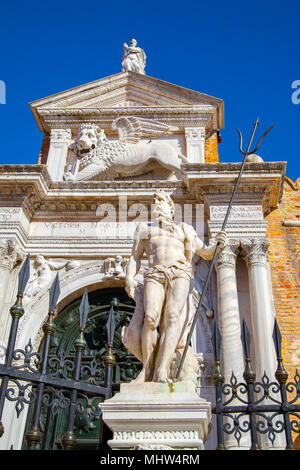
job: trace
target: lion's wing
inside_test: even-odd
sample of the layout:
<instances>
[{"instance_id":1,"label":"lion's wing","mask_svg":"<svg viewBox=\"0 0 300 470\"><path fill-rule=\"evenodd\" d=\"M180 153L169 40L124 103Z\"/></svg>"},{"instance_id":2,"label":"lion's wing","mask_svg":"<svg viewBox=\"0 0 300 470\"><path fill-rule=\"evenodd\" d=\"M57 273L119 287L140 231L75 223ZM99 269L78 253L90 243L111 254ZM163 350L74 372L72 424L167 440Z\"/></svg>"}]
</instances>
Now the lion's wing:
<instances>
[{"instance_id":1,"label":"lion's wing","mask_svg":"<svg viewBox=\"0 0 300 470\"><path fill-rule=\"evenodd\" d=\"M114 120L112 124L112 128L118 130L119 136L120 141L128 143L136 143L142 138L150 138L157 137L161 135L167 135L177 131L178 129L177 127L171 126L161 123L153 122L152 120L143 118L139 118L132 116L123 116L125 117L120 117Z\"/></svg>"}]
</instances>

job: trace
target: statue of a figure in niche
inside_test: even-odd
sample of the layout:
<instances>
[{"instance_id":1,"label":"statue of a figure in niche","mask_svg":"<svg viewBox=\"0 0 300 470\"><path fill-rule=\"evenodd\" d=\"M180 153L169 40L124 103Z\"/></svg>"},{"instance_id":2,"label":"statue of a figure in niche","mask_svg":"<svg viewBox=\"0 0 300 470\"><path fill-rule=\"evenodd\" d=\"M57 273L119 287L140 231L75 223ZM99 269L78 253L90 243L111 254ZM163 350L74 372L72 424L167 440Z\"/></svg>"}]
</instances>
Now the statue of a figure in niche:
<instances>
[{"instance_id":1,"label":"statue of a figure in niche","mask_svg":"<svg viewBox=\"0 0 300 470\"><path fill-rule=\"evenodd\" d=\"M55 261L46 260L45 257L40 254L38 254L33 264L33 273L28 283L24 294L23 303L24 305L29 303L34 299L36 295L41 293L48 289L51 285L54 276L53 272L58 271L64 268L68 270L74 269L81 264L77 261L64 260L53 262Z\"/></svg>"},{"instance_id":2,"label":"statue of a figure in niche","mask_svg":"<svg viewBox=\"0 0 300 470\"><path fill-rule=\"evenodd\" d=\"M122 72L131 71L136 72L141 74L145 74L146 59L146 55L143 49L137 46L137 41L131 38L129 46L124 42L123 49L122 68Z\"/></svg>"},{"instance_id":3,"label":"statue of a figure in niche","mask_svg":"<svg viewBox=\"0 0 300 470\"><path fill-rule=\"evenodd\" d=\"M174 224L174 218L175 206L170 196L161 190L154 197L154 212L155 221L154 225L140 224L136 230L132 252L127 265L126 274L126 290L129 296L136 300L136 308L129 326L123 329L123 343L131 353L143 363L143 369L135 381L140 382L150 381L159 382L168 382L174 378L183 352L188 334L195 312L195 307L192 300L193 280L193 258L196 254L205 259L212 259L217 240L222 248L226 240L226 233L222 231L217 234L215 239L207 246L198 237L193 227L184 223ZM197 369L197 361L190 348L179 380L186 380L194 374L193 370ZM138 284L135 278L141 266L141 260L144 255L148 259L148 268L144 273L144 284Z\"/></svg>"}]
</instances>

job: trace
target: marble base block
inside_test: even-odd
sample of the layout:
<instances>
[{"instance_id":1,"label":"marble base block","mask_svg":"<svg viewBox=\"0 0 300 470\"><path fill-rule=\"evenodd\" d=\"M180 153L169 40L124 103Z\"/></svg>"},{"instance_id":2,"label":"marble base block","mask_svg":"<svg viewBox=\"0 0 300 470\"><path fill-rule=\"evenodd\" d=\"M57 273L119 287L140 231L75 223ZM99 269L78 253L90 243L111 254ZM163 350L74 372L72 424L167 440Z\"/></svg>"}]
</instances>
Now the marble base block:
<instances>
[{"instance_id":1,"label":"marble base block","mask_svg":"<svg viewBox=\"0 0 300 470\"><path fill-rule=\"evenodd\" d=\"M152 449L187 449L202 450L211 427L211 404L197 395L194 382L187 381L169 384L149 382L142 384L129 383L121 385L120 392L110 399L101 404L104 421L113 432L113 439L107 442L112 450L125 449L139 450Z\"/></svg>"}]
</instances>

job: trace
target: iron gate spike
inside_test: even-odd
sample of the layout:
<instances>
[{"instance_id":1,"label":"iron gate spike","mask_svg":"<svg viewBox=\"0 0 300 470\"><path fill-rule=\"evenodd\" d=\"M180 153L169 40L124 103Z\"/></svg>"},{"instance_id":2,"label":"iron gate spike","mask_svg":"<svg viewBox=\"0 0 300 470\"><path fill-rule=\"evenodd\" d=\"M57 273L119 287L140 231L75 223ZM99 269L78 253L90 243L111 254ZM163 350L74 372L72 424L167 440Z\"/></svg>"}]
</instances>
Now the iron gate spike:
<instances>
[{"instance_id":1,"label":"iron gate spike","mask_svg":"<svg viewBox=\"0 0 300 470\"><path fill-rule=\"evenodd\" d=\"M246 323L245 320L246 319L243 319L242 326L241 337L244 351L245 357L250 357L250 353L251 349L250 347L251 341L251 336Z\"/></svg>"},{"instance_id":2,"label":"iron gate spike","mask_svg":"<svg viewBox=\"0 0 300 470\"><path fill-rule=\"evenodd\" d=\"M59 274L58 272L53 283L50 289L49 294L49 311L52 312L54 311L57 303L58 298L60 294L60 289Z\"/></svg>"},{"instance_id":3,"label":"iron gate spike","mask_svg":"<svg viewBox=\"0 0 300 470\"><path fill-rule=\"evenodd\" d=\"M84 294L81 301L79 309L80 321L80 329L83 331L85 329L87 317L89 312L89 306L87 289L85 289Z\"/></svg>"},{"instance_id":4,"label":"iron gate spike","mask_svg":"<svg viewBox=\"0 0 300 470\"><path fill-rule=\"evenodd\" d=\"M107 332L107 338L108 344L112 345L113 343L114 336L115 330L114 308L114 306L116 306L118 302L116 298L113 298L111 302L111 306L109 316L106 324Z\"/></svg>"},{"instance_id":5,"label":"iron gate spike","mask_svg":"<svg viewBox=\"0 0 300 470\"><path fill-rule=\"evenodd\" d=\"M18 291L18 295L23 295L24 292L28 281L30 277L30 254L28 253L26 258L20 270L19 274Z\"/></svg>"},{"instance_id":6,"label":"iron gate spike","mask_svg":"<svg viewBox=\"0 0 300 470\"><path fill-rule=\"evenodd\" d=\"M273 332L273 339L276 351L277 357L281 357L281 346L282 338L278 323L277 322L276 317L275 320Z\"/></svg>"},{"instance_id":7,"label":"iron gate spike","mask_svg":"<svg viewBox=\"0 0 300 470\"><path fill-rule=\"evenodd\" d=\"M213 325L213 330L211 340L213 345L214 351L215 360L216 362L220 360L220 353L222 336L221 336L217 321L215 319Z\"/></svg>"}]
</instances>

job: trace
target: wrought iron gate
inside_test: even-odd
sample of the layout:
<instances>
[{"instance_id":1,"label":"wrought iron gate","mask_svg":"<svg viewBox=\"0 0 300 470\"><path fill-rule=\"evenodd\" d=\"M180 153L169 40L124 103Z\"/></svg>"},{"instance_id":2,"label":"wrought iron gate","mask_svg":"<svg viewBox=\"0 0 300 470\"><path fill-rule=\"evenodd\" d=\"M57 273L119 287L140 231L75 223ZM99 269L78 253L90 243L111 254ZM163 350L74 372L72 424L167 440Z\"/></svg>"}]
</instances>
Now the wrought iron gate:
<instances>
[{"instance_id":1,"label":"wrought iron gate","mask_svg":"<svg viewBox=\"0 0 300 470\"><path fill-rule=\"evenodd\" d=\"M54 321L56 304L60 293L58 274L50 290L49 303L49 312L43 327L44 334L43 345L41 353L35 352L30 339L24 349L15 349L15 345L19 322L24 313L22 298L29 276L29 254L20 271L17 299L15 304L10 311L12 322L6 351L4 364L0 364L0 375L2 379L0 391L0 438L5 431L2 421L5 399L15 402L15 407L18 418L26 405L31 405L33 409L30 426L25 435L28 450L35 450L40 442L42 434L39 426L39 422L42 406L47 407L55 414L59 410L67 410L67 428L61 440L62 449L72 450L76 445L76 438L74 432L74 425L76 416L89 417L98 417L102 423L100 402L112 396L112 372L116 361L112 350L115 330L114 310L117 305L117 300L113 298L107 323L107 346L106 351L102 358L105 367L104 380L100 383L101 371L97 366L96 358L91 358L90 364L82 364L82 357L86 344L84 335L89 307L86 289L80 305L79 312L80 318L78 336L74 343L75 355L73 359L65 356L63 352L58 356L49 356L50 342L56 329ZM103 426L100 430L99 443L101 443Z\"/></svg>"}]
</instances>

